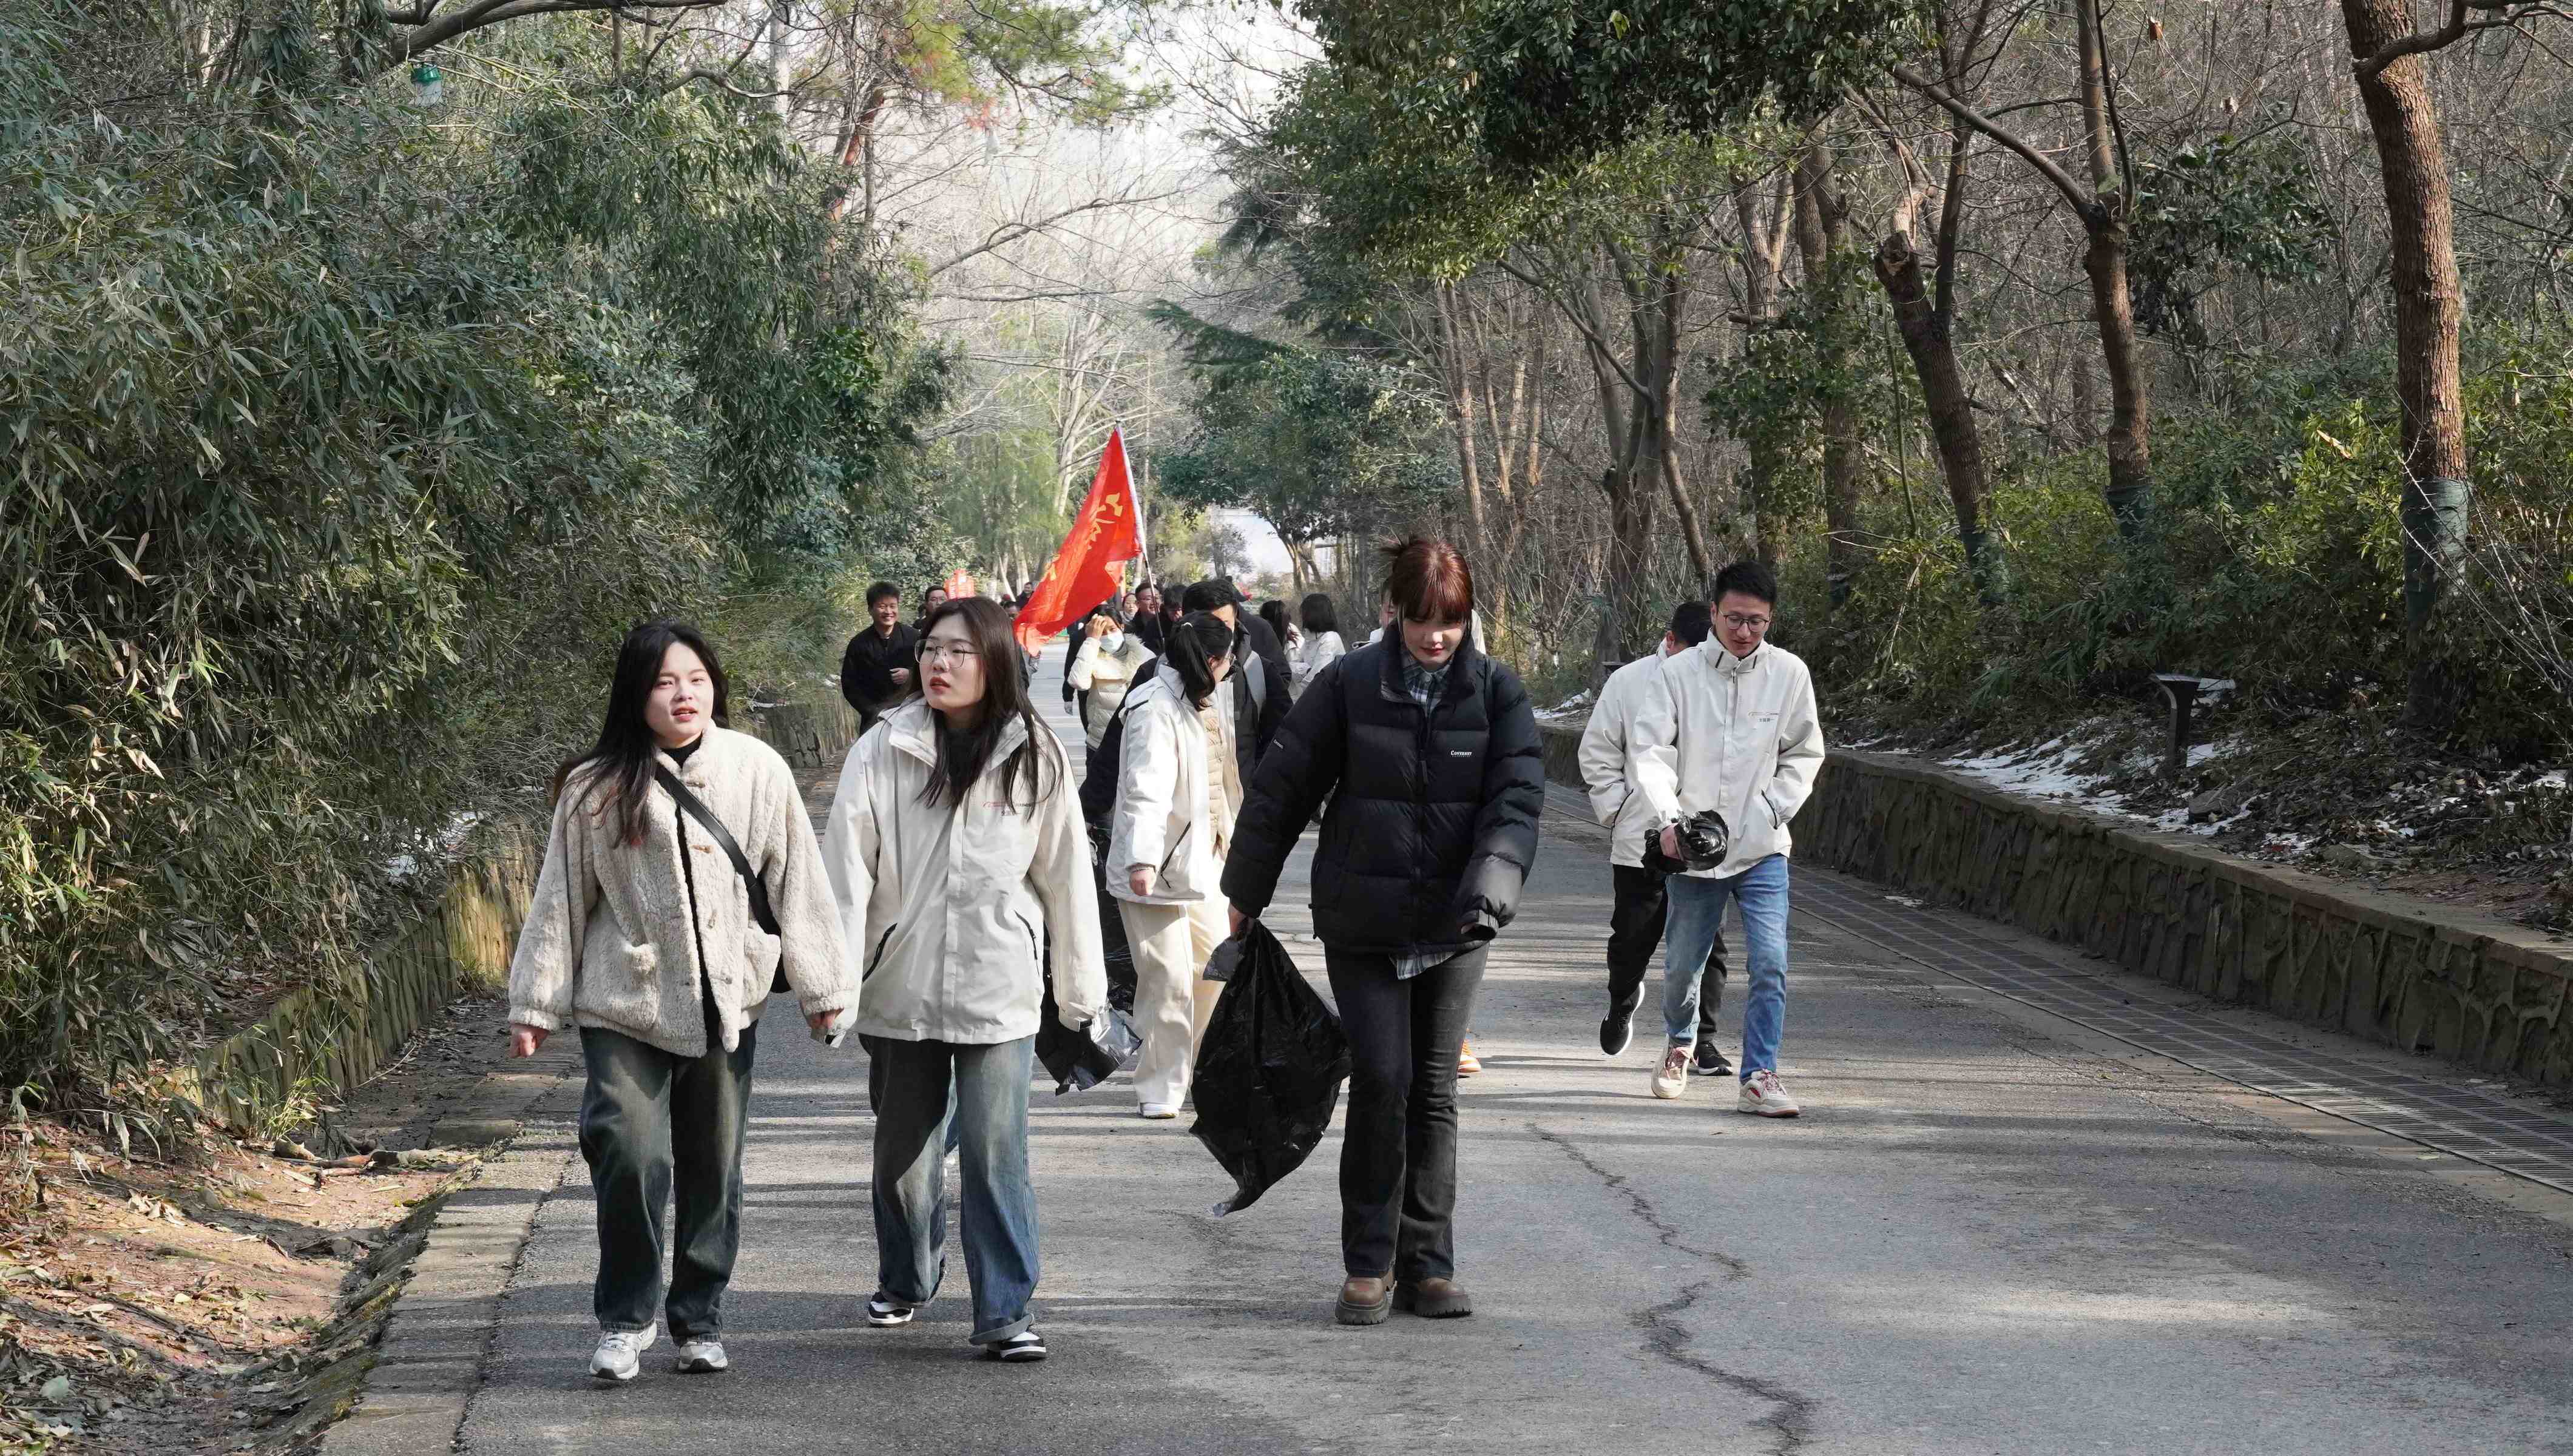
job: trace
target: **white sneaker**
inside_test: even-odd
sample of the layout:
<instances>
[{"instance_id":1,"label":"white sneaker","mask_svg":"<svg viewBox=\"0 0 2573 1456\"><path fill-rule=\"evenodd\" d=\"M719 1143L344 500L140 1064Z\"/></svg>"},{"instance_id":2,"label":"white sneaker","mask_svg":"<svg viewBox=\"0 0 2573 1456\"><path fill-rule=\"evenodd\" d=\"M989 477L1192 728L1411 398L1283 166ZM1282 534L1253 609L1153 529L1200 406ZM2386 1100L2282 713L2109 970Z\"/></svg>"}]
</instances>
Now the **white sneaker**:
<instances>
[{"instance_id":1,"label":"white sneaker","mask_svg":"<svg viewBox=\"0 0 2573 1456\"><path fill-rule=\"evenodd\" d=\"M1675 1046L1667 1050L1652 1079L1651 1088L1654 1097L1674 1100L1683 1094L1687 1087L1693 1051L1689 1046Z\"/></svg>"},{"instance_id":2,"label":"white sneaker","mask_svg":"<svg viewBox=\"0 0 2573 1456\"><path fill-rule=\"evenodd\" d=\"M1799 1104L1790 1096L1772 1071L1763 1070L1754 1073L1742 1083L1737 1101L1737 1111L1748 1114L1772 1117L1797 1117L1801 1111Z\"/></svg>"},{"instance_id":3,"label":"white sneaker","mask_svg":"<svg viewBox=\"0 0 2573 1456\"><path fill-rule=\"evenodd\" d=\"M1164 1102L1145 1102L1140 1104L1140 1116L1145 1119L1154 1120L1165 1120L1177 1118L1180 1110L1176 1104Z\"/></svg>"},{"instance_id":4,"label":"white sneaker","mask_svg":"<svg viewBox=\"0 0 2573 1456\"><path fill-rule=\"evenodd\" d=\"M634 1380L639 1368L639 1355L657 1342L657 1325L640 1330L621 1330L603 1331L589 1363L589 1373L595 1377L620 1383Z\"/></svg>"},{"instance_id":5,"label":"white sneaker","mask_svg":"<svg viewBox=\"0 0 2573 1456\"><path fill-rule=\"evenodd\" d=\"M719 1341L708 1338L687 1340L680 1345L675 1366L677 1372L688 1374L719 1373L729 1370L729 1359Z\"/></svg>"}]
</instances>

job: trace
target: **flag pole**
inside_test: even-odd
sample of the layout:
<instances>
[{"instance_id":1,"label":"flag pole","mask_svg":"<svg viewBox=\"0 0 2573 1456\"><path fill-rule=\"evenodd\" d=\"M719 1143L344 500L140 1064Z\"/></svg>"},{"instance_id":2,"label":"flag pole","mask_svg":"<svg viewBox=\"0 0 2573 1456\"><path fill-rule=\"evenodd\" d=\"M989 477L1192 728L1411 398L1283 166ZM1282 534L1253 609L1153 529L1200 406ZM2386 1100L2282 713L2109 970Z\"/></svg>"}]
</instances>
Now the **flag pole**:
<instances>
[{"instance_id":1,"label":"flag pole","mask_svg":"<svg viewBox=\"0 0 2573 1456\"><path fill-rule=\"evenodd\" d=\"M1135 469L1132 449L1124 446L1121 419L1112 423L1112 435L1117 438L1128 457L1129 492L1134 505L1137 535L1137 560L1143 572L1143 581L1151 580L1150 567L1149 532L1145 509L1144 491Z\"/></svg>"}]
</instances>

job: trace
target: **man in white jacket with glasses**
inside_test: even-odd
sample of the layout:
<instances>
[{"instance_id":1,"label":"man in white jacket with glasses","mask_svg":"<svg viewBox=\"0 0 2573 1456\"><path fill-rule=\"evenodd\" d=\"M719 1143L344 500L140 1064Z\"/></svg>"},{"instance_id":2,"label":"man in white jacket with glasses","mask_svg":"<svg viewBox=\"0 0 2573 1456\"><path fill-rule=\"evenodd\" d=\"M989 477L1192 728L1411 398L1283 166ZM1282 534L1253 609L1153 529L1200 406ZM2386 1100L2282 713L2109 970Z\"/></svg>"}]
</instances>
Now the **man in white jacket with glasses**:
<instances>
[{"instance_id":1,"label":"man in white jacket with glasses","mask_svg":"<svg viewBox=\"0 0 2573 1456\"><path fill-rule=\"evenodd\" d=\"M1673 875L1668 882L1664 1011L1668 1047L1652 1082L1656 1097L1677 1097L1685 1091L1697 1028L1700 973L1729 900L1741 904L1748 978L1737 1111L1788 1118L1801 1112L1775 1074L1784 1021L1790 888L1788 823L1805 802L1825 755L1810 671L1801 659L1764 641L1775 615L1775 574L1755 561L1725 567L1713 584L1713 631L1703 644L1665 660L1658 684L1634 719L1635 791L1644 796L1669 858L1684 859L1682 825L1720 820L1727 838L1721 861Z\"/></svg>"}]
</instances>

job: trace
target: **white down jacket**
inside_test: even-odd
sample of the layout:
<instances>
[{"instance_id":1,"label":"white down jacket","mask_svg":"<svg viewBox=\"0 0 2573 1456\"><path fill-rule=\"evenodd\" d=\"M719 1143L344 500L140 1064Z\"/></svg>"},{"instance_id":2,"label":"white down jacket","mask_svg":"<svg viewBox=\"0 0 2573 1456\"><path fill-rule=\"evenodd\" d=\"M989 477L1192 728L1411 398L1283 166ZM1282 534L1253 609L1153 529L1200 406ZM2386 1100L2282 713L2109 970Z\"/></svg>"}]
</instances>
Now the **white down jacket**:
<instances>
[{"instance_id":1,"label":"white down jacket","mask_svg":"<svg viewBox=\"0 0 2573 1456\"><path fill-rule=\"evenodd\" d=\"M751 919L747 888L710 835L655 783L646 788L642 843L624 844L590 775L576 771L556 802L543 866L513 954L509 982L510 1021L549 1031L575 1026L613 1030L686 1059L737 1047L742 1029L757 1022L781 964L805 1016L842 1011L856 996L804 801L788 765L769 745L744 733L711 726L684 767L663 753L657 759L718 816L766 885L782 936L768 936ZM720 1025L707 1028L702 1004L710 990Z\"/></svg>"},{"instance_id":2,"label":"white down jacket","mask_svg":"<svg viewBox=\"0 0 2573 1456\"><path fill-rule=\"evenodd\" d=\"M1793 845L1787 826L1809 795L1825 754L1810 671L1796 655L1764 643L1746 658L1736 658L1714 637L1664 660L1657 691L1648 692L1633 722L1634 786L1651 808L1656 829L1707 809L1720 812L1732 835L1726 861L1701 877L1729 878L1774 855L1789 854Z\"/></svg>"},{"instance_id":3,"label":"white down jacket","mask_svg":"<svg viewBox=\"0 0 2573 1456\"><path fill-rule=\"evenodd\" d=\"M1647 837L1656 827L1648 798L1634 790L1636 747L1633 720L1653 695L1665 690L1659 685L1666 653L1659 647L1653 654L1618 667L1606 680L1585 725L1577 753L1578 766L1596 819L1612 830L1612 865L1642 866Z\"/></svg>"},{"instance_id":4,"label":"white down jacket","mask_svg":"<svg viewBox=\"0 0 2573 1456\"><path fill-rule=\"evenodd\" d=\"M1188 702L1176 670L1164 664L1149 681L1134 688L1129 697L1106 877L1111 894L1119 899L1149 904L1188 904L1218 894L1223 863L1216 856L1209 790L1209 736L1197 712ZM1136 897L1129 888L1129 872L1138 865L1155 868L1153 893Z\"/></svg>"},{"instance_id":5,"label":"white down jacket","mask_svg":"<svg viewBox=\"0 0 2573 1456\"><path fill-rule=\"evenodd\" d=\"M936 759L933 710L917 698L893 710L853 746L845 762L822 845L822 860L839 903L843 939L861 980L856 1031L892 1040L994 1045L1034 1035L1040 1025L1045 951L1049 946L1060 1022L1075 1029L1106 1014L1107 987L1089 846L1063 745L1050 733L1037 737L1039 795L1003 794L1003 767L1028 737L1023 724L1010 724L984 774L957 807L922 802Z\"/></svg>"}]
</instances>

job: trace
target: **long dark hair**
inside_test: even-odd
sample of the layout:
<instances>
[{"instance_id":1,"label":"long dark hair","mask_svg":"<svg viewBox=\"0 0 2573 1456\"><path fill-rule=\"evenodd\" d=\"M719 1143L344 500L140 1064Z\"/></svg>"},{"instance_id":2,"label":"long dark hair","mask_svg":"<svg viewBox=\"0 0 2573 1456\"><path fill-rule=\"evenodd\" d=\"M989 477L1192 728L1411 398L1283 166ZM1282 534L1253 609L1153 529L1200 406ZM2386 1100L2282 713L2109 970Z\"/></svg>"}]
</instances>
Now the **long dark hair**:
<instances>
[{"instance_id":1,"label":"long dark hair","mask_svg":"<svg viewBox=\"0 0 2573 1456\"><path fill-rule=\"evenodd\" d=\"M642 842L648 789L654 774L659 745L645 715L667 651L673 645L687 645L704 664L713 692L711 719L716 726L728 727L727 679L713 649L691 624L662 620L642 623L630 629L619 646L604 720L594 747L562 763L553 776L550 793L558 800L572 774L586 770L579 806L587 810L602 793L606 796L595 812L615 815L618 842L630 845Z\"/></svg>"},{"instance_id":2,"label":"long dark hair","mask_svg":"<svg viewBox=\"0 0 2573 1456\"><path fill-rule=\"evenodd\" d=\"M1258 613L1272 629L1281 643L1285 643L1289 635L1289 621L1286 609L1283 601L1273 599L1263 603Z\"/></svg>"},{"instance_id":3,"label":"long dark hair","mask_svg":"<svg viewBox=\"0 0 2573 1456\"><path fill-rule=\"evenodd\" d=\"M1218 687L1212 664L1235 652L1235 629L1209 611L1187 613L1178 623L1168 629L1165 659L1174 668L1193 707L1203 707Z\"/></svg>"},{"instance_id":4,"label":"long dark hair","mask_svg":"<svg viewBox=\"0 0 2573 1456\"><path fill-rule=\"evenodd\" d=\"M972 730L951 731L943 714L932 708L936 758L920 802L959 807L984 774L1011 720L1025 724L1026 736L1000 769L1003 797L1032 806L1054 792L1058 785L1048 781L1053 759L1040 748L1040 736L1052 733L1039 719L1020 669L1020 649L1013 635L1011 615L996 601L980 597L953 598L932 611L921 628L921 648L925 653L930 632L949 619L960 620L981 663L984 687L983 712Z\"/></svg>"},{"instance_id":5,"label":"long dark hair","mask_svg":"<svg viewBox=\"0 0 2573 1456\"><path fill-rule=\"evenodd\" d=\"M1316 592L1304 597L1300 605L1301 624L1305 632L1316 636L1337 631L1335 610L1332 600L1327 594Z\"/></svg>"}]
</instances>

